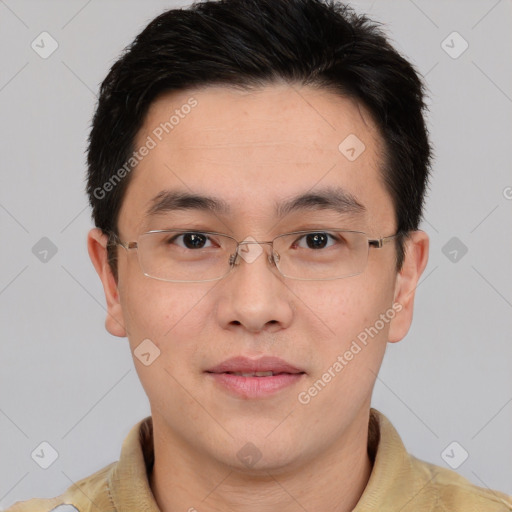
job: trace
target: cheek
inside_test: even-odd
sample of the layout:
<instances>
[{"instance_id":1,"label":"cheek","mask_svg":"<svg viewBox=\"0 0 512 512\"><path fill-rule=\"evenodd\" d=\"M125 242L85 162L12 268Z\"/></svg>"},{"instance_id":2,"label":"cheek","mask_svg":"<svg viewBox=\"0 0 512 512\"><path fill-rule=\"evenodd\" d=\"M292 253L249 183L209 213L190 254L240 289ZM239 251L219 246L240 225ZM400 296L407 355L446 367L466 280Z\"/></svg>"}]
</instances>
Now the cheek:
<instances>
[{"instance_id":1,"label":"cheek","mask_svg":"<svg viewBox=\"0 0 512 512\"><path fill-rule=\"evenodd\" d=\"M382 282L378 283L369 276L358 276L329 284L321 288L305 302L314 315L317 324L326 335L317 337L315 341L315 350L322 354L322 371L329 369L341 355L344 375L352 381L352 377L359 378L356 373L363 368L371 368L377 372L385 350L390 322L394 314L390 315L392 292Z\"/></svg>"},{"instance_id":2,"label":"cheek","mask_svg":"<svg viewBox=\"0 0 512 512\"><path fill-rule=\"evenodd\" d=\"M201 351L199 345L205 326L204 322L210 315L205 310L207 301L202 300L208 291L204 286L195 288L188 285L187 289L178 284L161 282L144 277L140 280L135 278L124 291L121 300L131 350L136 370L143 387L151 401L156 407L169 408L173 410L181 410L187 400L179 383L188 381L190 369L198 366L196 360ZM144 360L144 354L149 354Z\"/></svg>"},{"instance_id":3,"label":"cheek","mask_svg":"<svg viewBox=\"0 0 512 512\"><path fill-rule=\"evenodd\" d=\"M148 338L162 351L174 351L186 343L190 346L202 328L202 324L209 314L205 311L207 301L202 300L208 292L209 287L202 285L196 287L174 283L168 283L159 281L142 276L131 280L121 296L121 302L129 339L132 350L144 339Z\"/></svg>"},{"instance_id":4,"label":"cheek","mask_svg":"<svg viewBox=\"0 0 512 512\"><path fill-rule=\"evenodd\" d=\"M321 287L317 285L314 294L296 294L300 297L307 297L304 301L305 305L315 314L319 323L323 323L330 338L335 338L340 343L353 337L363 328L367 325L381 305L382 301L378 295L379 291L371 287L371 283L359 276L342 280L321 283Z\"/></svg>"}]
</instances>

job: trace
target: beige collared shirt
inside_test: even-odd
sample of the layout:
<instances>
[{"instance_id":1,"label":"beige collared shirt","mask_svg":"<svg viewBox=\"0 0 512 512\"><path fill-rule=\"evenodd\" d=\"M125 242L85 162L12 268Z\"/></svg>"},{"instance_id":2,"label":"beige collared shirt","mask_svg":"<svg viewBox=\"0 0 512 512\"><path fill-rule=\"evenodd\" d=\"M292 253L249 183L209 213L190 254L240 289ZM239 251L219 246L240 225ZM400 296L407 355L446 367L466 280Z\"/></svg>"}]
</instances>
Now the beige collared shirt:
<instances>
[{"instance_id":1,"label":"beige collared shirt","mask_svg":"<svg viewBox=\"0 0 512 512\"><path fill-rule=\"evenodd\" d=\"M387 418L374 408L370 410L368 452L374 463L369 481L358 503L353 512L512 512L512 498L500 492L476 486L453 471L422 461L407 453L399 435ZM13 505L7 512L160 512L150 488L148 477L153 465L152 421L149 416L133 427L123 443L120 460L78 482L56 499L34 499Z\"/></svg>"}]
</instances>

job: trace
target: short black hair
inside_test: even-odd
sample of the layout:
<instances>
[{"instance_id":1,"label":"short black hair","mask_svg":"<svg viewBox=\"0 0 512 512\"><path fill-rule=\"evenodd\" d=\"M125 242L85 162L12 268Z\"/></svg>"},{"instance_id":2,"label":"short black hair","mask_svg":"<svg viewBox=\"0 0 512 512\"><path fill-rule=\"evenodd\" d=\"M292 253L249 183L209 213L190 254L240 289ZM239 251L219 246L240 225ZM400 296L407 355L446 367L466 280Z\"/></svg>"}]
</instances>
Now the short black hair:
<instances>
[{"instance_id":1,"label":"short black hair","mask_svg":"<svg viewBox=\"0 0 512 512\"><path fill-rule=\"evenodd\" d=\"M212 85L222 85L246 90L282 82L323 88L355 100L370 112L384 143L381 177L393 203L398 235L396 242L396 271L401 270L405 254L405 239L411 231L418 229L423 210L425 190L428 185L432 154L425 119L425 86L414 66L398 53L387 40L379 24L356 12L349 6L330 0L220 0L196 2L187 8L167 10L149 23L111 68L102 84L89 138L87 189L95 225L108 235L116 234L119 212L131 174L126 165L134 151L134 141L152 102L162 93ZM116 250L109 244L109 262L117 280Z\"/></svg>"}]
</instances>

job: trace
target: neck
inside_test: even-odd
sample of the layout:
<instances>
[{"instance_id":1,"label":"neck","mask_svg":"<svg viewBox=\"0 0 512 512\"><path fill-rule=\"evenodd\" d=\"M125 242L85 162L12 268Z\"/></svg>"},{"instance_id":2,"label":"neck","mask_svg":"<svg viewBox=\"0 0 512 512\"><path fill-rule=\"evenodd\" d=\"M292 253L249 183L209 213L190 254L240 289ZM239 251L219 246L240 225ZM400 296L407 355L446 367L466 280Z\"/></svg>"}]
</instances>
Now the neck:
<instances>
[{"instance_id":1,"label":"neck","mask_svg":"<svg viewBox=\"0 0 512 512\"><path fill-rule=\"evenodd\" d=\"M272 512L278 509L282 512L302 512L306 510L330 510L338 512L350 512L357 504L368 482L373 467L367 452L369 411L365 411L342 436L339 441L312 459L295 464L292 469L262 470L259 474L242 472L238 469L212 460L205 460L203 455L191 450L176 438L160 435L159 427L164 426L154 421L154 438L155 462L150 478L150 485L161 512L191 511L216 512L231 510L243 512Z\"/></svg>"}]
</instances>

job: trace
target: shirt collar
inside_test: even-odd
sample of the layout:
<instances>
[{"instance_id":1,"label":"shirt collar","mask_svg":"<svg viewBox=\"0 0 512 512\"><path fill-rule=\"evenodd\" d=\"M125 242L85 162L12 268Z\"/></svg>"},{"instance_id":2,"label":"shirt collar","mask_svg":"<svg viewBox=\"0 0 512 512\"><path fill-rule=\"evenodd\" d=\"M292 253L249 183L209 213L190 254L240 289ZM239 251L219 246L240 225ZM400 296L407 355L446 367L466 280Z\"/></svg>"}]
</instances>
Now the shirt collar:
<instances>
[{"instance_id":1,"label":"shirt collar","mask_svg":"<svg viewBox=\"0 0 512 512\"><path fill-rule=\"evenodd\" d=\"M151 415L141 421L132 428L123 443L120 458L109 476L108 487L115 509L120 511L129 510L136 510L142 512L160 512L150 486L148 476L152 469L154 461L153 440L153 428Z\"/></svg>"},{"instance_id":2,"label":"shirt collar","mask_svg":"<svg viewBox=\"0 0 512 512\"><path fill-rule=\"evenodd\" d=\"M383 414L372 408L370 412L368 443L368 454L373 463L373 468L367 485L353 512L390 512L414 510L430 510L430 506L437 501L427 485L432 478L427 472L418 471L414 457L408 454L397 431ZM133 427L124 441L119 462L113 467L108 480L109 491L116 510L137 510L143 512L160 512L150 487L148 477L154 464L152 417L147 417Z\"/></svg>"},{"instance_id":3,"label":"shirt collar","mask_svg":"<svg viewBox=\"0 0 512 512\"><path fill-rule=\"evenodd\" d=\"M353 512L405 512L421 510L430 512L437 499L435 486L427 486L434 477L419 463L416 458L408 453L398 433L391 423L382 413L372 408L370 414L368 452L371 458L374 453L374 462L370 478L364 491Z\"/></svg>"}]
</instances>

